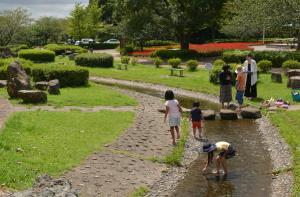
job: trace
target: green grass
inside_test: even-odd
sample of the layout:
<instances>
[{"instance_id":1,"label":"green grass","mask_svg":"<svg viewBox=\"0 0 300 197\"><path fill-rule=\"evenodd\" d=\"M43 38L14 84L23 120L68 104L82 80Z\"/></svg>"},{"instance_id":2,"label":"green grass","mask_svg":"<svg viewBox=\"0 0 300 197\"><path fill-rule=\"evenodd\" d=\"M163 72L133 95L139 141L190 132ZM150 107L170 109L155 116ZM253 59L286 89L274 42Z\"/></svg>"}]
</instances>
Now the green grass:
<instances>
[{"instance_id":1,"label":"green grass","mask_svg":"<svg viewBox=\"0 0 300 197\"><path fill-rule=\"evenodd\" d=\"M145 187L138 187L140 188L136 189L136 191L130 195L128 196L131 197L142 197L146 195L149 190L149 188Z\"/></svg>"},{"instance_id":2,"label":"green grass","mask_svg":"<svg viewBox=\"0 0 300 197\"><path fill-rule=\"evenodd\" d=\"M190 72L186 70L184 73L184 77L170 76L170 69L165 67L161 68L155 68L155 66L147 65L140 65L140 64L136 66L129 66L129 71L120 70L113 68L89 68L90 76L97 76L127 80L140 81L157 84L163 84L168 86L181 88L194 91L208 93L208 94L219 95L219 86L213 84L209 82L209 73L207 70L201 69L195 72ZM281 98L285 100L292 101L291 94L291 90L286 87L287 81L287 77L283 76L283 83L275 83L271 82L271 74L259 74L258 93L258 97L264 99L277 98ZM256 105L262 100L258 99L251 102L247 101L249 103ZM236 93L233 87L233 95Z\"/></svg>"},{"instance_id":3,"label":"green grass","mask_svg":"<svg viewBox=\"0 0 300 197\"><path fill-rule=\"evenodd\" d=\"M132 106L137 105L137 101L134 99L126 95L120 93L107 87L101 85L97 85L93 83L90 83L90 86L86 87L72 88L61 88L61 95L48 95L48 100L47 105L50 105L58 107L67 106L81 106L85 107L100 106ZM8 98L8 95L6 89L0 89L0 93L3 97ZM20 103L22 100L14 100L13 103Z\"/></svg>"},{"instance_id":4,"label":"green grass","mask_svg":"<svg viewBox=\"0 0 300 197\"><path fill-rule=\"evenodd\" d=\"M95 151L99 151L103 148L104 144L110 143L114 140L133 122L134 116L133 112L118 112L104 111L92 113L76 112L52 112L38 111L36 112L21 112L13 114L8 120L0 135L0 170L1 174L0 179L0 184L6 187L16 189L23 189L31 186L33 181L38 175L46 173L55 177L76 166L88 156ZM24 152L17 152L16 148L21 148Z\"/></svg>"},{"instance_id":5,"label":"green grass","mask_svg":"<svg viewBox=\"0 0 300 197\"><path fill-rule=\"evenodd\" d=\"M171 153L164 158L163 162L169 165L174 166L181 166L181 161L184 154L185 145L187 141L187 139L189 135L189 126L187 118L182 121L181 132L181 137L179 141L173 149Z\"/></svg>"},{"instance_id":6,"label":"green grass","mask_svg":"<svg viewBox=\"0 0 300 197\"><path fill-rule=\"evenodd\" d=\"M293 192L293 196L299 196L300 192L300 123L299 125L300 117L300 112L298 111L291 111L287 112L280 112L273 114L269 115L274 125L278 126L281 134L289 145L293 155L293 169L294 179Z\"/></svg>"}]
</instances>

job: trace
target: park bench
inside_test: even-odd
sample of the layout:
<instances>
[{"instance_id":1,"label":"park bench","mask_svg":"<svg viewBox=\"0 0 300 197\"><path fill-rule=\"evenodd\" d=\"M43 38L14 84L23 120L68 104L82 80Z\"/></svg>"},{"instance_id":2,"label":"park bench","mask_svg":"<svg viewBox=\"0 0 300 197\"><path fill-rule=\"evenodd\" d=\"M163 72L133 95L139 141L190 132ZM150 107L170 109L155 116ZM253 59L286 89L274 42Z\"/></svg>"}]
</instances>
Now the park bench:
<instances>
[{"instance_id":1,"label":"park bench","mask_svg":"<svg viewBox=\"0 0 300 197\"><path fill-rule=\"evenodd\" d=\"M185 76L183 74L184 69L178 68L172 68L170 69L171 73L171 76L173 76L175 71L179 71L179 76L181 77Z\"/></svg>"}]
</instances>

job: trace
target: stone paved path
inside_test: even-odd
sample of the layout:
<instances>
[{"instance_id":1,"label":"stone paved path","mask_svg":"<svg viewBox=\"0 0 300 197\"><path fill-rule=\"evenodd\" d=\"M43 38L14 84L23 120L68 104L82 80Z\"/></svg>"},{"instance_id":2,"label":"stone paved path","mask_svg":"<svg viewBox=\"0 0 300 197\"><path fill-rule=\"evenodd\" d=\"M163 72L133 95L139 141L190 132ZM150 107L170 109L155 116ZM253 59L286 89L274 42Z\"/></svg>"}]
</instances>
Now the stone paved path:
<instances>
[{"instance_id":1,"label":"stone paved path","mask_svg":"<svg viewBox=\"0 0 300 197\"><path fill-rule=\"evenodd\" d=\"M133 97L139 101L139 105L136 109L136 117L135 124L121 135L114 143L105 146L104 151L95 153L79 166L64 175L79 192L83 196L112 196L116 197L121 196L127 196L133 192L138 188L142 186L151 186L159 179L166 167L161 164L155 163L149 160L154 157L163 157L172 150L171 140L167 125L163 124L163 114L157 111L163 106L162 100L151 96L126 90L120 90L120 91Z\"/></svg>"}]
</instances>

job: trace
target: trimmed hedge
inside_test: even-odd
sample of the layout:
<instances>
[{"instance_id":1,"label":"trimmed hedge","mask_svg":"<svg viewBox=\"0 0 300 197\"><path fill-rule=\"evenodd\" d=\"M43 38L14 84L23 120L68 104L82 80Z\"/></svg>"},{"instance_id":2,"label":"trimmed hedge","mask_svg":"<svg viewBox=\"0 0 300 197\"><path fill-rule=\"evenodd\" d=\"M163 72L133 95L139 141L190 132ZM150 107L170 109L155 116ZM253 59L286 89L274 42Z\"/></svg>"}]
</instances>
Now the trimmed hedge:
<instances>
[{"instance_id":1,"label":"trimmed hedge","mask_svg":"<svg viewBox=\"0 0 300 197\"><path fill-rule=\"evenodd\" d=\"M87 50L79 46L69 45L63 45L53 44L49 44L44 47L44 48L51 51L55 52L55 55L61 55L67 51L67 50L72 51L75 53L86 53L87 51Z\"/></svg>"},{"instance_id":2,"label":"trimmed hedge","mask_svg":"<svg viewBox=\"0 0 300 197\"><path fill-rule=\"evenodd\" d=\"M105 53L85 53L83 54L78 55L75 57L75 61L76 65L90 67L113 67L113 56Z\"/></svg>"},{"instance_id":3,"label":"trimmed hedge","mask_svg":"<svg viewBox=\"0 0 300 197\"><path fill-rule=\"evenodd\" d=\"M5 59L0 59L0 80L7 80L7 69L8 65L16 60L15 58L9 58ZM18 59L18 62L19 60L21 64L25 71L28 75L31 75L31 71L33 64L34 63L28 60L22 59Z\"/></svg>"},{"instance_id":4,"label":"trimmed hedge","mask_svg":"<svg viewBox=\"0 0 300 197\"><path fill-rule=\"evenodd\" d=\"M90 44L81 44L80 46L84 48L91 48L95 50L111 49L116 49L119 45L120 44L116 44L102 43L94 43Z\"/></svg>"},{"instance_id":5,"label":"trimmed hedge","mask_svg":"<svg viewBox=\"0 0 300 197\"><path fill-rule=\"evenodd\" d=\"M282 66L282 67L284 70L291 69L300 69L300 62L299 62L295 60L288 60L284 62Z\"/></svg>"},{"instance_id":6,"label":"trimmed hedge","mask_svg":"<svg viewBox=\"0 0 300 197\"><path fill-rule=\"evenodd\" d=\"M222 54L222 58L225 62L230 63L243 63L245 60L247 54L252 54L254 59L258 62L264 60L268 60L272 62L272 66L275 67L281 67L283 63L284 62L288 60L295 60L300 61L300 53L298 52L278 51L243 51L235 50L233 51L226 51Z\"/></svg>"},{"instance_id":7,"label":"trimmed hedge","mask_svg":"<svg viewBox=\"0 0 300 197\"><path fill-rule=\"evenodd\" d=\"M186 63L186 67L187 67L189 71L196 71L198 66L198 62L195 60L190 60Z\"/></svg>"},{"instance_id":8,"label":"trimmed hedge","mask_svg":"<svg viewBox=\"0 0 300 197\"><path fill-rule=\"evenodd\" d=\"M169 66L170 64L172 68L178 68L181 62L181 59L179 58L172 58L174 59L169 59L168 62Z\"/></svg>"},{"instance_id":9,"label":"trimmed hedge","mask_svg":"<svg viewBox=\"0 0 300 197\"><path fill-rule=\"evenodd\" d=\"M146 47L157 46L161 46L172 45L177 44L176 42L167 40L148 40L150 41L146 41L144 45Z\"/></svg>"},{"instance_id":10,"label":"trimmed hedge","mask_svg":"<svg viewBox=\"0 0 300 197\"><path fill-rule=\"evenodd\" d=\"M49 50L31 49L23 49L18 52L18 56L21 58L28 60L30 60L34 62L51 62L55 61L55 54L54 52Z\"/></svg>"},{"instance_id":11,"label":"trimmed hedge","mask_svg":"<svg viewBox=\"0 0 300 197\"><path fill-rule=\"evenodd\" d=\"M129 64L130 60L130 57L126 56L122 56L121 59L121 63L124 64Z\"/></svg>"},{"instance_id":12,"label":"trimmed hedge","mask_svg":"<svg viewBox=\"0 0 300 197\"><path fill-rule=\"evenodd\" d=\"M260 61L259 61L257 65L259 72L266 73L271 70L272 66L272 62L268 60L262 60Z\"/></svg>"},{"instance_id":13,"label":"trimmed hedge","mask_svg":"<svg viewBox=\"0 0 300 197\"><path fill-rule=\"evenodd\" d=\"M55 65L37 65L32 68L32 75L33 81L37 82L38 81L47 81L55 79L58 79L61 87L71 87L84 86L88 84L89 72L87 69L74 66L66 65L57 65L53 64Z\"/></svg>"},{"instance_id":14,"label":"trimmed hedge","mask_svg":"<svg viewBox=\"0 0 300 197\"><path fill-rule=\"evenodd\" d=\"M168 50L162 49L164 50L158 50L152 53L151 56L152 57L158 57L162 59L166 59L179 58L183 60L196 59L200 58L199 57L199 53L197 51L193 50Z\"/></svg>"}]
</instances>

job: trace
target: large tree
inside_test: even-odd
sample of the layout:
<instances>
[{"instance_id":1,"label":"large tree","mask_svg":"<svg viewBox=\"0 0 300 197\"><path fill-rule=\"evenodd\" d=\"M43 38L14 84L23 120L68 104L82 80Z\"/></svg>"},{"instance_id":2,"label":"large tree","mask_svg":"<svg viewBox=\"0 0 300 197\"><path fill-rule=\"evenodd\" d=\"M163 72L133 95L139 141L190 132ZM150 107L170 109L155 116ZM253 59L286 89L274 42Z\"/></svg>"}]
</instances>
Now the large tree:
<instances>
[{"instance_id":1,"label":"large tree","mask_svg":"<svg viewBox=\"0 0 300 197\"><path fill-rule=\"evenodd\" d=\"M30 24L31 18L30 20L30 15L27 10L20 8L16 8L18 9L10 10L5 10L0 12L0 46L6 46L16 41L15 39L19 33L20 33Z\"/></svg>"}]
</instances>

